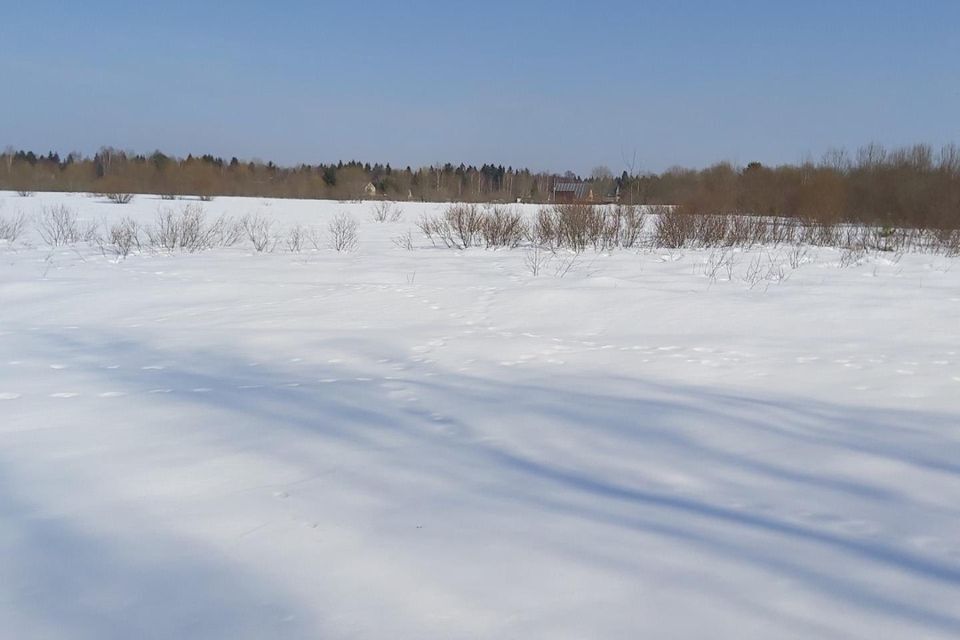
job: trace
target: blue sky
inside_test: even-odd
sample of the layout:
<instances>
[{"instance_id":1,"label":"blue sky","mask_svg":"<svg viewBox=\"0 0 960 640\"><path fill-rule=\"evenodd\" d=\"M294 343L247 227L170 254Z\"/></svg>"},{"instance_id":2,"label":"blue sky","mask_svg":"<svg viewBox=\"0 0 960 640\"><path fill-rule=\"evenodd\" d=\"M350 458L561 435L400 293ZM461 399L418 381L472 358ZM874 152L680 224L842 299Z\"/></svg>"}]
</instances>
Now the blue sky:
<instances>
[{"instance_id":1,"label":"blue sky","mask_svg":"<svg viewBox=\"0 0 960 640\"><path fill-rule=\"evenodd\" d=\"M495 163L538 169L588 171L595 165L658 171L672 165L703 166L718 161L779 163L818 157L831 146L853 148L872 141L888 144L960 142L960 3L955 0L660 1L400 2L178 2L65 2L0 0L0 146L91 152L103 144L141 152L198 153L269 159L285 164L356 159L414 166L438 162Z\"/></svg>"}]
</instances>

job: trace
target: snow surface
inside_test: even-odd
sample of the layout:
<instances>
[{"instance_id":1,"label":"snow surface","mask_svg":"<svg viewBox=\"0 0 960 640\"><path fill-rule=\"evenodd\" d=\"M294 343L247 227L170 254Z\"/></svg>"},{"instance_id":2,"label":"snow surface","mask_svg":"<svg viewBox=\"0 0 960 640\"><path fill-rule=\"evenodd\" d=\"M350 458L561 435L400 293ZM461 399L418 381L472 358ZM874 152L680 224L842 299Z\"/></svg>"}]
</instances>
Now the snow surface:
<instances>
[{"instance_id":1,"label":"snow surface","mask_svg":"<svg viewBox=\"0 0 960 640\"><path fill-rule=\"evenodd\" d=\"M731 279L703 275L714 251L639 250L584 254L559 278L561 255L536 278L528 272L526 250L443 250L416 236L412 252L391 242L424 212L439 212L442 205L405 204L401 223L374 224L370 204L221 198L203 205L210 214L262 213L284 229L297 222L323 229L335 213L352 212L360 223L360 250L255 253L246 245L194 254L145 253L120 260L88 245L49 250L31 227L24 240L0 245L0 638L205 638L946 638L960 635L960 262L930 255L868 256L850 265L836 249L815 249L780 282L745 283L750 260L787 262L788 249L739 251ZM0 217L64 202L89 220L153 219L159 206L185 207L145 195L124 206L83 195L0 193Z\"/></svg>"}]
</instances>

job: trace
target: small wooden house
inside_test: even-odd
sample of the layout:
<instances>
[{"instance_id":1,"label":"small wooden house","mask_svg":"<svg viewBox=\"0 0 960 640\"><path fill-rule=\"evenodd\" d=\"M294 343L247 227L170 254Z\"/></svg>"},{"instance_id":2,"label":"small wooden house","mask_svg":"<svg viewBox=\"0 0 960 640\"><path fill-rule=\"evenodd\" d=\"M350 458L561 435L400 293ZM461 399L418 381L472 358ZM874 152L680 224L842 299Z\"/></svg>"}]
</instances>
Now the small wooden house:
<instances>
[{"instance_id":1,"label":"small wooden house","mask_svg":"<svg viewBox=\"0 0 960 640\"><path fill-rule=\"evenodd\" d=\"M591 184L584 182L556 182L553 187L552 194L552 201L560 204L581 203L595 202L594 192Z\"/></svg>"}]
</instances>

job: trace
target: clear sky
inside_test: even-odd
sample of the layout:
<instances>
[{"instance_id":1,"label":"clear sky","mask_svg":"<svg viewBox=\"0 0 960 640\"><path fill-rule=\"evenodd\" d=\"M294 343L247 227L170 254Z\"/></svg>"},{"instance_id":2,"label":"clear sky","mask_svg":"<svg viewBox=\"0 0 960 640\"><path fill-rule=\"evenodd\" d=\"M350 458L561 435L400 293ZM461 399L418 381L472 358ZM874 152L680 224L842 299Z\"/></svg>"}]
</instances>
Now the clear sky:
<instances>
[{"instance_id":1,"label":"clear sky","mask_svg":"<svg viewBox=\"0 0 960 640\"><path fill-rule=\"evenodd\" d=\"M719 160L773 163L817 158L830 147L853 148L872 141L888 144L960 142L960 0L736 0L441 2L431 0L395 2L220 1L92 1L0 0L0 146L91 153L103 144L141 152L198 153L268 159L284 164L355 159L416 166L438 162L495 163L539 169L587 172L595 165L658 171L672 165L703 166Z\"/></svg>"}]
</instances>

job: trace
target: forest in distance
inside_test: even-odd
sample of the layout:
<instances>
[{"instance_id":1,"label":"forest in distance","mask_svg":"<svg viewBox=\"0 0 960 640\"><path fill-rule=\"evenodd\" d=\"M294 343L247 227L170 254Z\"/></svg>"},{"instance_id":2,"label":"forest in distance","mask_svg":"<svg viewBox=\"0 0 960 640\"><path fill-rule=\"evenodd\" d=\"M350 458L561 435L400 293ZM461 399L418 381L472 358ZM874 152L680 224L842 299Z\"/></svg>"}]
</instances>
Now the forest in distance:
<instances>
[{"instance_id":1,"label":"forest in distance","mask_svg":"<svg viewBox=\"0 0 960 640\"><path fill-rule=\"evenodd\" d=\"M483 166L443 164L417 168L365 163L356 161L284 167L272 162L229 160L211 155L176 157L158 151L145 155L104 147L92 156L8 149L0 155L0 188L26 195L39 191L80 192L111 194L158 194L166 198L234 196L353 200L374 198L434 202L551 203L558 184L586 183L590 201L632 204L668 204L696 214L739 214L792 217L829 223L858 222L882 226L953 230L960 227L960 146L951 143L938 149L926 144L890 149L871 143L853 152L829 150L820 160L771 166L755 161L739 167L724 161L702 169L675 167L659 173L624 170L618 175L606 167L597 167L584 178L571 172L560 174L489 164Z\"/></svg>"}]
</instances>

